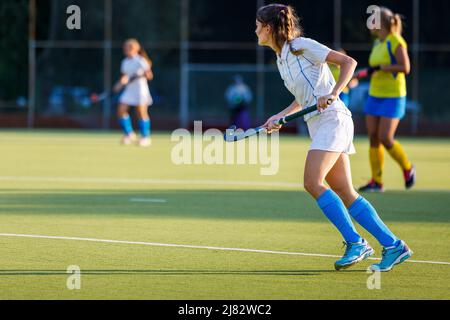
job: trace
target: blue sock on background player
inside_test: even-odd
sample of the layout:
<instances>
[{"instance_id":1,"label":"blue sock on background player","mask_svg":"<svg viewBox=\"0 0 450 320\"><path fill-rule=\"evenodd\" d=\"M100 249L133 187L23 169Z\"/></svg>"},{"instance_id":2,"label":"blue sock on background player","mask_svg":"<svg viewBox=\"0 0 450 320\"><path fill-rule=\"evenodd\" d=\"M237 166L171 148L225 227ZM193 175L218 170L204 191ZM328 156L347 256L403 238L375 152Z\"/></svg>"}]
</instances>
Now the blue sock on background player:
<instances>
[{"instance_id":1,"label":"blue sock on background player","mask_svg":"<svg viewBox=\"0 0 450 320\"><path fill-rule=\"evenodd\" d=\"M348 210L351 216L363 227L369 232L379 241L382 246L387 247L395 246L399 240L389 229L383 222L378 215L375 209L364 197L360 196L350 207Z\"/></svg>"},{"instance_id":2,"label":"blue sock on background player","mask_svg":"<svg viewBox=\"0 0 450 320\"><path fill-rule=\"evenodd\" d=\"M358 243L362 241L362 239L356 230L348 212L344 204L337 194L331 190L327 190L317 199L317 203L320 208L327 217L336 227L342 235L346 242L353 243Z\"/></svg>"},{"instance_id":3,"label":"blue sock on background player","mask_svg":"<svg viewBox=\"0 0 450 320\"><path fill-rule=\"evenodd\" d=\"M151 131L151 123L150 119L143 119L139 120L139 125L140 133L142 137L146 138L150 137Z\"/></svg>"},{"instance_id":4,"label":"blue sock on background player","mask_svg":"<svg viewBox=\"0 0 450 320\"><path fill-rule=\"evenodd\" d=\"M122 117L119 119L119 123L125 135L130 135L133 131L133 129L131 119L129 115L127 116Z\"/></svg>"}]
</instances>

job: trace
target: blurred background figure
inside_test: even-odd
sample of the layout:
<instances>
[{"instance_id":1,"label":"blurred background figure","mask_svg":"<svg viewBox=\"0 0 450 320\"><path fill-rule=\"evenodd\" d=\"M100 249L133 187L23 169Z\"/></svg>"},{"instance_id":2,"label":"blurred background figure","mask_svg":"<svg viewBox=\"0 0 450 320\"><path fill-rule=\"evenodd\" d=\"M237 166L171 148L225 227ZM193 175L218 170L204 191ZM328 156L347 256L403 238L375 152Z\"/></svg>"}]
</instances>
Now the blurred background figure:
<instances>
[{"instance_id":1,"label":"blurred background figure","mask_svg":"<svg viewBox=\"0 0 450 320\"><path fill-rule=\"evenodd\" d=\"M229 108L231 112L231 123L241 129L246 130L251 127L250 119L249 106L253 99L253 95L250 88L244 81L241 75L235 75L233 78L233 82L227 89L225 93L225 97L227 101Z\"/></svg>"},{"instance_id":2,"label":"blurred background figure","mask_svg":"<svg viewBox=\"0 0 450 320\"><path fill-rule=\"evenodd\" d=\"M130 106L135 107L138 118L139 129L141 137L139 143L140 146L145 147L151 145L150 134L151 125L147 107L152 106L153 102L149 89L147 81L153 79L152 67L152 63L147 54L140 44L136 39L130 39L125 42L123 47L125 58L122 62L121 67L121 76L118 82L114 87L114 91L119 92L124 89L119 99L118 114L119 122L124 134L122 141L123 144L128 145L132 143L136 138L133 128L129 110Z\"/></svg>"}]
</instances>

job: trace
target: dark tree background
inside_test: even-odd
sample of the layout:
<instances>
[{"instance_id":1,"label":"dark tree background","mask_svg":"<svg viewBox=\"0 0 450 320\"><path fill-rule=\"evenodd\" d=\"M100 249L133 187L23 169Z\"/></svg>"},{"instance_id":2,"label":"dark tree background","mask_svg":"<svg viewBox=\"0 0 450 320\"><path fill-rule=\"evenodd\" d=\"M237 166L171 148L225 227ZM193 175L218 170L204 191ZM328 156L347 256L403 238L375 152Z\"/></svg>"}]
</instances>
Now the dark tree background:
<instances>
[{"instance_id":1,"label":"dark tree background","mask_svg":"<svg viewBox=\"0 0 450 320\"><path fill-rule=\"evenodd\" d=\"M180 36L180 2L176 0L113 0L113 39L115 46L113 53L113 66L119 65L121 57L120 43L126 38L137 37L143 42L164 44L164 48L152 50L151 55L155 62L156 72L160 71L171 76L160 82L158 90L163 91L178 81L179 56L178 43ZM19 96L27 96L28 59L28 0L0 0L0 101L13 101ZM255 43L254 27L256 6L255 0L230 0L224 1L190 0L189 37L191 41L228 42L231 49L234 42ZM37 40L81 40L98 41L103 39L104 11L102 0L37 0ZM422 47L435 46L420 53L421 83L442 83L443 88L450 80L450 60L448 50L450 43L450 24L445 16L450 10L450 0L420 0L420 39ZM63 83L71 78L83 85L85 81L94 79L100 86L102 82L102 50L39 49L37 53L37 68L43 78L58 78ZM342 0L342 42L366 44L372 42L365 26L367 17L366 8L374 3L391 8L405 17L405 38L412 43L412 0ZM294 5L300 15L306 35L329 45L333 44L333 0L296 0L280 2ZM256 63L255 50L249 46L249 50L190 50L190 62L233 63ZM69 31L65 26L67 17L66 8L72 4L80 5L82 12L82 31ZM368 53L364 51L351 51L350 54L359 60L361 65L365 65ZM434 88L429 85L421 88L420 96L433 95ZM432 52L436 46L444 46L448 51ZM267 63L273 62L273 55L267 54ZM66 66L67 73L61 72L61 66ZM443 111L443 106L435 109ZM90 79L85 78L88 71ZM177 104L175 99L170 103Z\"/></svg>"},{"instance_id":2,"label":"dark tree background","mask_svg":"<svg viewBox=\"0 0 450 320\"><path fill-rule=\"evenodd\" d=\"M2 0L0 3L0 99L10 99L26 94L28 70L27 57L28 44L27 40L28 36L28 0Z\"/></svg>"}]
</instances>

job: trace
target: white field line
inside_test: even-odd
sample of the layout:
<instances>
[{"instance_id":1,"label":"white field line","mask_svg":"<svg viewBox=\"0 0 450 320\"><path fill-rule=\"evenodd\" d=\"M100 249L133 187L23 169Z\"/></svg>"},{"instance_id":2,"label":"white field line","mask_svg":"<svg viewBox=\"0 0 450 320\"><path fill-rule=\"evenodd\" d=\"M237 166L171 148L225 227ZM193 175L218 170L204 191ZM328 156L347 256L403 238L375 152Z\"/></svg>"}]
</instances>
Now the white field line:
<instances>
[{"instance_id":1,"label":"white field line","mask_svg":"<svg viewBox=\"0 0 450 320\"><path fill-rule=\"evenodd\" d=\"M94 140L89 138L84 139L84 141L80 141L79 139L69 138L52 138L52 140L47 139L44 137L37 137L26 140L19 138L4 138L0 139L0 143L9 143L13 142L14 144L29 145L33 145L46 146L51 147L55 145L76 146L82 145L85 146L93 146L102 145L106 147L111 147L111 140L107 139L103 139L99 138ZM117 140L116 146L121 146Z\"/></svg>"},{"instance_id":2,"label":"white field line","mask_svg":"<svg viewBox=\"0 0 450 320\"><path fill-rule=\"evenodd\" d=\"M303 190L302 184L296 183L273 181L263 182L265 181L244 181L222 180L202 180L162 179L145 179L123 178L112 178L90 177L63 177L41 176L0 176L0 181L17 182L38 182L61 183L80 183L103 184L124 184L159 185L203 185L236 186L265 187L273 187L299 189ZM407 192L441 192L450 193L450 189L414 189ZM404 191L404 189L390 189L387 191Z\"/></svg>"},{"instance_id":3,"label":"white field line","mask_svg":"<svg viewBox=\"0 0 450 320\"><path fill-rule=\"evenodd\" d=\"M312 253L291 252L285 251L260 250L256 249L232 248L223 247L207 246L172 244L149 242L130 241L118 240L113 240L90 238L71 237L59 236L34 235L18 234L0 233L0 237L32 238L35 239L45 239L60 240L79 241L94 242L116 244L141 245L146 246L163 247L182 248L211 250L255 253L285 255L305 256L314 257L335 258L339 258L341 256L335 255ZM405 262L414 263L445 265L450 265L450 262L432 261L408 260ZM381 260L378 258L368 258L371 260Z\"/></svg>"},{"instance_id":4,"label":"white field line","mask_svg":"<svg viewBox=\"0 0 450 320\"><path fill-rule=\"evenodd\" d=\"M77 183L116 184L136 184L153 185L157 184L170 185L215 185L238 186L274 187L299 188L303 187L298 183L276 182L241 181L215 180L191 180L169 179L143 179L121 178L108 178L86 177L63 177L29 176L0 176L0 181L25 182L42 182Z\"/></svg>"},{"instance_id":5,"label":"white field line","mask_svg":"<svg viewBox=\"0 0 450 320\"><path fill-rule=\"evenodd\" d=\"M147 203L167 203L167 200L165 199L160 199L142 198L132 198L131 197L130 202Z\"/></svg>"}]
</instances>

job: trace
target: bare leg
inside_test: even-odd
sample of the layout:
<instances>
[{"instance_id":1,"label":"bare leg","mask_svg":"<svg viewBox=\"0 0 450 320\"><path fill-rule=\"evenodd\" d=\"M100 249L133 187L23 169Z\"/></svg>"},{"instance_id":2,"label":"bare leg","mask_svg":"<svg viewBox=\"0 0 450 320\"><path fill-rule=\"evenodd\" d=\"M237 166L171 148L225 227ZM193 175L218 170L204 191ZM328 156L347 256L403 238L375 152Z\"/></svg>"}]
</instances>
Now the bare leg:
<instances>
[{"instance_id":1,"label":"bare leg","mask_svg":"<svg viewBox=\"0 0 450 320\"><path fill-rule=\"evenodd\" d=\"M149 120L148 107L146 106L137 106L136 109L137 114L139 119L142 120Z\"/></svg>"},{"instance_id":2,"label":"bare leg","mask_svg":"<svg viewBox=\"0 0 450 320\"><path fill-rule=\"evenodd\" d=\"M124 117L129 116L129 106L121 103L121 104L118 105L117 114L119 119Z\"/></svg>"},{"instance_id":3,"label":"bare leg","mask_svg":"<svg viewBox=\"0 0 450 320\"><path fill-rule=\"evenodd\" d=\"M339 158L326 177L327 182L331 188L342 200L347 208L351 206L358 197L358 194L353 187L352 180L350 164L349 156L346 154L341 154Z\"/></svg>"},{"instance_id":4,"label":"bare leg","mask_svg":"<svg viewBox=\"0 0 450 320\"><path fill-rule=\"evenodd\" d=\"M304 171L304 186L305 190L309 193L316 199L328 189L324 183L325 178L336 162L339 159L340 155L339 153L323 151L321 150L310 150L308 154Z\"/></svg>"},{"instance_id":5,"label":"bare leg","mask_svg":"<svg viewBox=\"0 0 450 320\"><path fill-rule=\"evenodd\" d=\"M382 117L384 118L380 118L379 125L379 135L380 141L388 151L390 149L393 147L394 143L395 134L398 127L400 120L398 119L386 118Z\"/></svg>"},{"instance_id":6,"label":"bare leg","mask_svg":"<svg viewBox=\"0 0 450 320\"><path fill-rule=\"evenodd\" d=\"M325 186L324 181L330 170L334 167L336 162L342 154L317 150L313 150L308 153L305 169L304 182L305 189L317 200L318 205L326 216L334 225L339 231L347 243L359 243L361 239L352 222L349 214L344 204L337 194Z\"/></svg>"},{"instance_id":7,"label":"bare leg","mask_svg":"<svg viewBox=\"0 0 450 320\"><path fill-rule=\"evenodd\" d=\"M372 116L367 114L366 119L366 125L370 142L370 146L375 148L379 146L380 144L379 133L379 129L380 117Z\"/></svg>"}]
</instances>

